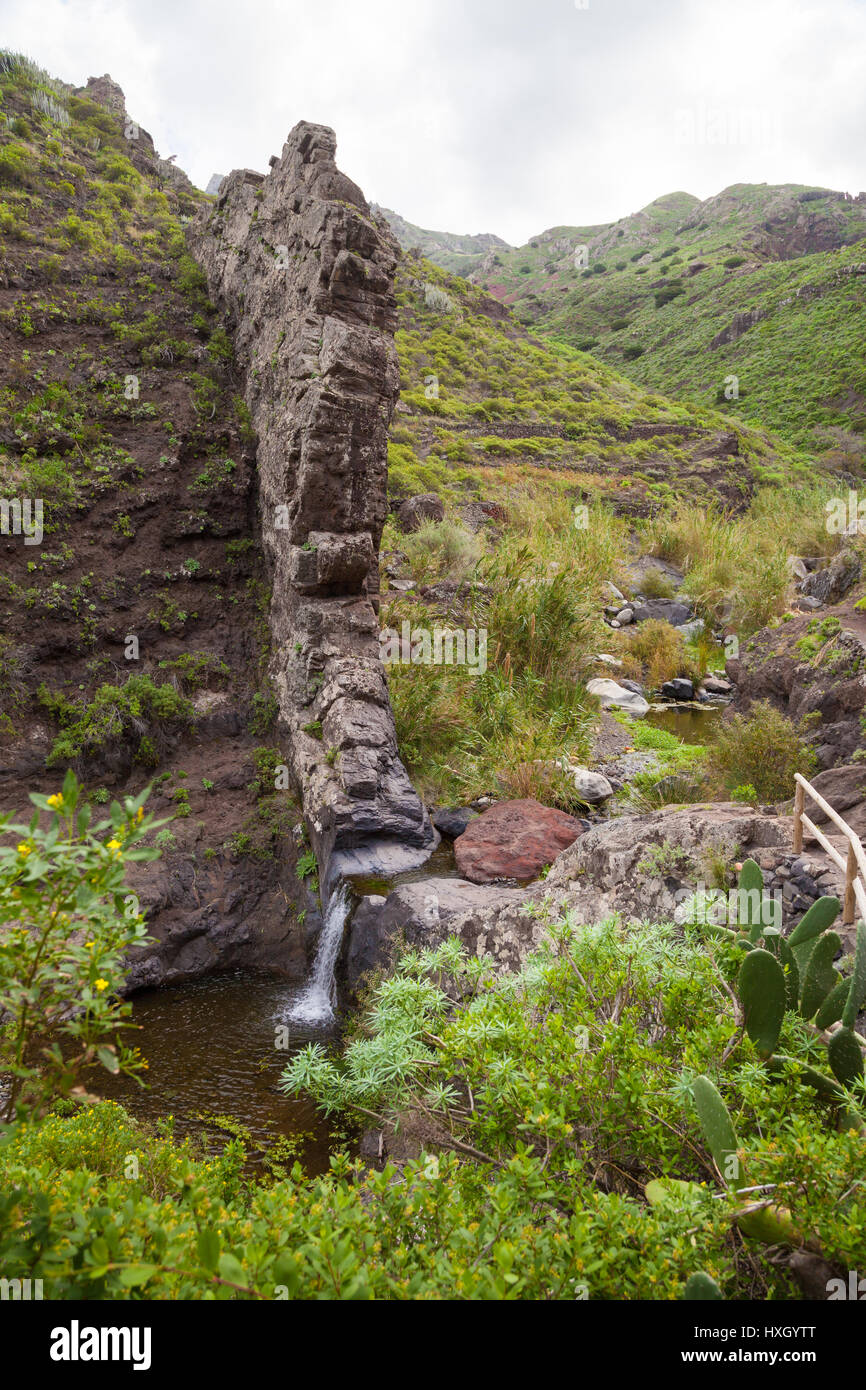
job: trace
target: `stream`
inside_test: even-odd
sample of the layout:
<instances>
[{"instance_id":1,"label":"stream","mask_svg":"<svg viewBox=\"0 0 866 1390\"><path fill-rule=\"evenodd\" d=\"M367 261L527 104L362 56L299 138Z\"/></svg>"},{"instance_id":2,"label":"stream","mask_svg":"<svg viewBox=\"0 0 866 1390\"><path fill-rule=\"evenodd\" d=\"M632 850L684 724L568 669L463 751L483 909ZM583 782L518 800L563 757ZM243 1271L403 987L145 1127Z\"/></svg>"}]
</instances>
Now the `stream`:
<instances>
[{"instance_id":1,"label":"stream","mask_svg":"<svg viewBox=\"0 0 866 1390\"><path fill-rule=\"evenodd\" d=\"M215 1122L215 1117L227 1117L247 1130L251 1167L262 1168L262 1152L281 1139L289 1141L294 1154L311 1174L327 1172L331 1148L352 1139L336 1121L328 1122L308 1099L287 1097L278 1090L279 1076L292 1055L311 1042L337 1045L340 1033L333 971L356 895L387 894L400 884L435 877L458 877L452 844L444 838L424 865L391 878L353 877L332 892L309 977L301 984L270 974L233 970L173 987L140 992L133 997L133 1021L139 1031L126 1034L149 1062L146 1090L132 1079L101 1074L99 1093L124 1105L137 1118L152 1125L172 1115L175 1134L181 1138L198 1136L210 1152L220 1152L232 1133ZM644 722L673 733L689 745L712 743L724 705L688 705L653 705ZM288 1047L276 1047L277 1029L287 1029Z\"/></svg>"},{"instance_id":2,"label":"stream","mask_svg":"<svg viewBox=\"0 0 866 1390\"><path fill-rule=\"evenodd\" d=\"M220 1152L231 1135L212 1122L214 1116L229 1116L249 1131L251 1165L260 1167L262 1150L281 1138L289 1139L297 1157L311 1174L327 1172L330 1147L346 1134L338 1122L329 1123L308 1099L285 1096L278 1089L280 1074L292 1055L310 1042L335 1043L340 1035L333 1019L319 1023L299 1021L296 1012L310 986L291 983L277 976L237 970L167 988L144 991L133 996L133 1020L139 1031L127 1030L126 1041L138 1046L149 1064L145 1090L133 1079L101 1073L97 1086L99 1093L122 1104L133 1116L152 1125L169 1114L174 1117L174 1133L180 1138L199 1136L211 1153ZM278 1029L288 1025L288 1048L277 1048Z\"/></svg>"}]
</instances>

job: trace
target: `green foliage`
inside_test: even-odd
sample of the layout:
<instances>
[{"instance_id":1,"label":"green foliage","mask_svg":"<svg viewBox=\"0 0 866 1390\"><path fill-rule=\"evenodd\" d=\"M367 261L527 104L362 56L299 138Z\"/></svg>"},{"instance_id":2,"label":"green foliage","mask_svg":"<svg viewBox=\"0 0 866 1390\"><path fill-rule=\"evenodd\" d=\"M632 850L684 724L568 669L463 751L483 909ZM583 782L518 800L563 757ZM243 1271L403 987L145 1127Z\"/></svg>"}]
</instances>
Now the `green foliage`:
<instances>
[{"instance_id":1,"label":"green foliage","mask_svg":"<svg viewBox=\"0 0 866 1390\"><path fill-rule=\"evenodd\" d=\"M787 1003L785 974L779 961L769 951L756 949L749 952L742 964L738 979L738 990L743 1006L745 1028L759 1055L769 1057L777 1047Z\"/></svg>"},{"instance_id":2,"label":"green foliage","mask_svg":"<svg viewBox=\"0 0 866 1390\"><path fill-rule=\"evenodd\" d=\"M716 1301L721 1300L723 1296L716 1281L703 1271L698 1271L689 1277L683 1291L683 1299L691 1301Z\"/></svg>"},{"instance_id":3,"label":"green foliage","mask_svg":"<svg viewBox=\"0 0 866 1390\"><path fill-rule=\"evenodd\" d=\"M828 1061L835 1076L841 1085L850 1087L863 1078L864 1070L861 1047L851 1029L843 1027L833 1034L827 1045Z\"/></svg>"},{"instance_id":4,"label":"green foliage","mask_svg":"<svg viewBox=\"0 0 866 1390\"><path fill-rule=\"evenodd\" d=\"M151 739L164 737L167 731L189 725L194 717L191 703L170 684L157 685L148 675L129 676L123 685L105 684L98 687L90 701L82 703L69 701L62 694L49 692L43 685L39 693L40 702L61 723L62 731L53 744L46 762L51 767L98 755L108 744L117 745L141 735L140 725L143 720L149 726Z\"/></svg>"},{"instance_id":5,"label":"green foliage","mask_svg":"<svg viewBox=\"0 0 866 1390\"><path fill-rule=\"evenodd\" d=\"M479 561L482 551L482 545L478 537L452 521L444 520L440 522L426 521L415 531L400 537L400 548L407 556L414 576L420 583L431 583L443 580L461 582Z\"/></svg>"},{"instance_id":6,"label":"green foliage","mask_svg":"<svg viewBox=\"0 0 866 1390\"><path fill-rule=\"evenodd\" d=\"M720 725L716 741L708 752L708 771L722 786L731 788L747 782L754 787L759 799L766 802L781 801L793 795L795 773L808 775L816 765L815 753L806 743L794 724L767 701L756 701L746 715L735 715Z\"/></svg>"},{"instance_id":7,"label":"green foliage","mask_svg":"<svg viewBox=\"0 0 866 1390\"><path fill-rule=\"evenodd\" d=\"M116 997L123 981L125 952L148 939L136 898L126 892L124 881L126 864L157 857L157 851L141 847L142 838L159 823L143 814L148 792L111 804L110 818L91 825L91 809L74 774L67 772L61 791L50 795L30 794L35 810L27 825L6 816L0 818L0 1070L9 1082L0 1098L0 1125L43 1114L55 1097L69 1095L94 1065L134 1074L142 1066L137 1054L114 1036L131 1010Z\"/></svg>"}]
</instances>

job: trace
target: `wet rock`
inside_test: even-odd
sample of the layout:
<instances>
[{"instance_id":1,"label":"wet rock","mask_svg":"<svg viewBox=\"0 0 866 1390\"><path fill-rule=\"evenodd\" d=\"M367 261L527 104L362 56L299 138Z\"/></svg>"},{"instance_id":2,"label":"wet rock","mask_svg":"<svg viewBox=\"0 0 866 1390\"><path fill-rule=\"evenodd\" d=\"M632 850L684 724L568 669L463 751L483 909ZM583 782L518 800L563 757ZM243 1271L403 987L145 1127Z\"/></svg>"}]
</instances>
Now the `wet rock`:
<instances>
[{"instance_id":1,"label":"wet rock","mask_svg":"<svg viewBox=\"0 0 866 1390\"><path fill-rule=\"evenodd\" d=\"M649 703L639 694L612 680L604 678L593 678L587 684L587 690L598 698L603 708L618 707L635 716L645 715L649 710Z\"/></svg>"},{"instance_id":2,"label":"wet rock","mask_svg":"<svg viewBox=\"0 0 866 1390\"><path fill-rule=\"evenodd\" d=\"M686 702L694 699L694 687L692 681L685 678L676 678L663 684L661 688L661 694L663 698L678 702Z\"/></svg>"},{"instance_id":3,"label":"wet rock","mask_svg":"<svg viewBox=\"0 0 866 1390\"><path fill-rule=\"evenodd\" d=\"M482 884L505 880L527 881L535 877L565 848L583 833L580 823L573 817L529 799L500 802L486 811L469 825L455 844L455 858L459 872L473 883Z\"/></svg>"},{"instance_id":4,"label":"wet rock","mask_svg":"<svg viewBox=\"0 0 866 1390\"><path fill-rule=\"evenodd\" d=\"M435 828L443 835L451 839L457 839L462 835L471 821L476 818L477 813L468 807L442 808L433 815L432 820Z\"/></svg>"}]
</instances>

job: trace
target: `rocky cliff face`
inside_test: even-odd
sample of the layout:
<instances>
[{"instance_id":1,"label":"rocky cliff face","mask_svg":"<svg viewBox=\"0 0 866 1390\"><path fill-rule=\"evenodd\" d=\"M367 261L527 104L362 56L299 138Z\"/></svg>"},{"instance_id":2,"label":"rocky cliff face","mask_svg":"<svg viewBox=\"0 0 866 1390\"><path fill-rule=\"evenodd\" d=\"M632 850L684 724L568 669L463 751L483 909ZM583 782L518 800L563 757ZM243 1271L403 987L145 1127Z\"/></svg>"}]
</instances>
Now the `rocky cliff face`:
<instances>
[{"instance_id":1,"label":"rocky cliff face","mask_svg":"<svg viewBox=\"0 0 866 1390\"><path fill-rule=\"evenodd\" d=\"M292 770L319 861L331 871L399 868L423 860L436 837L399 759L378 639L378 550L386 512L387 431L400 386L393 337L397 314L392 282L398 250L384 225L375 221L360 189L335 167L335 133L324 126L299 123L266 176L235 170L224 183L214 211L203 215L191 231L191 249L205 270L212 295L228 313L246 380L246 399L257 434L262 536L274 577L270 619L275 653L271 673L288 737Z\"/></svg>"}]
</instances>

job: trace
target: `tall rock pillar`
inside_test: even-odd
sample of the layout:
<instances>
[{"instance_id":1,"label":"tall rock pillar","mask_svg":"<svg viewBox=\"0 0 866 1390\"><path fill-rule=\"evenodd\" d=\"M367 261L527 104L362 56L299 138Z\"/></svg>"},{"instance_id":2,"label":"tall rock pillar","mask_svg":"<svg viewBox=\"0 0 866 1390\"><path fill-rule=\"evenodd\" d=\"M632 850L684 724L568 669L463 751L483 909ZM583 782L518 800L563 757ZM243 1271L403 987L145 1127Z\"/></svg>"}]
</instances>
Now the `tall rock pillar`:
<instances>
[{"instance_id":1,"label":"tall rock pillar","mask_svg":"<svg viewBox=\"0 0 866 1390\"><path fill-rule=\"evenodd\" d=\"M393 281L398 251L386 227L374 219L360 189L336 168L334 131L302 121L293 130L267 176L236 169L224 182L215 207L190 228L191 250L206 272L212 297L226 309L246 381L246 399L257 435L263 541L272 569L272 675L310 834L329 886L337 872L393 872L423 861L437 837L398 757L394 724L378 642L378 553L386 512L387 432L400 385L394 341L396 310Z\"/></svg>"}]
</instances>

